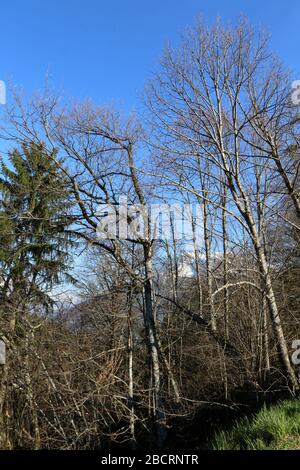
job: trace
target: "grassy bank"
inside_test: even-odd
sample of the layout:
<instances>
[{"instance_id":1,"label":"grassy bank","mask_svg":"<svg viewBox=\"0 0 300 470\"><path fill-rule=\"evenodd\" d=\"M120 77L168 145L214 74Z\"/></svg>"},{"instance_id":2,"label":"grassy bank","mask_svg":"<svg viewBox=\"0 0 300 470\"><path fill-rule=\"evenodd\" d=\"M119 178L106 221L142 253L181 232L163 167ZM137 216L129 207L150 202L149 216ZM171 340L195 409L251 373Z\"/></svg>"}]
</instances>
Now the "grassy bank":
<instances>
[{"instance_id":1,"label":"grassy bank","mask_svg":"<svg viewBox=\"0 0 300 470\"><path fill-rule=\"evenodd\" d=\"M212 445L213 449L218 450L283 450L300 449L300 399L280 402L276 405L269 408L264 408L257 413L257 415L251 418L244 418L236 423L229 431L222 431L216 434L213 440Z\"/></svg>"}]
</instances>

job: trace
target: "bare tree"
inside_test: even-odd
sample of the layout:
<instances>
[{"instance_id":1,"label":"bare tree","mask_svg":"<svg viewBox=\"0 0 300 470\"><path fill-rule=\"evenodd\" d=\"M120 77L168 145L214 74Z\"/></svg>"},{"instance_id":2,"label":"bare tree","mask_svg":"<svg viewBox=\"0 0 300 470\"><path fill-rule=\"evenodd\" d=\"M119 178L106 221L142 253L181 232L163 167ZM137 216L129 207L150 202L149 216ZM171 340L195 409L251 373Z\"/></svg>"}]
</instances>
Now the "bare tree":
<instances>
[{"instance_id":1,"label":"bare tree","mask_svg":"<svg viewBox=\"0 0 300 470\"><path fill-rule=\"evenodd\" d=\"M213 166L212 176L221 184L220 173L227 186L230 198L227 202L226 212L230 210L235 219L247 232L253 246L261 277L262 287L265 292L274 332L276 336L281 359L290 384L294 389L299 386L290 361L279 310L276 300L270 270L270 261L266 253L263 237L259 229L255 204L255 188L252 183L255 166L254 159L258 151L262 160L270 157L270 152L264 148L265 138L261 135L253 135L253 128L258 120L266 113L265 101L261 104L253 101L252 90L255 89L257 95L267 97L274 92L269 80L260 71L273 67L273 63L267 52L265 37L256 37L251 29L245 22L241 22L236 28L224 27L218 22L213 28L207 28L200 22L193 30L189 30L180 49L174 52L170 47L165 53L162 73L149 85L147 102L152 114L152 120L157 132L157 148L162 150L163 155L171 155L182 163L180 156L194 160L200 155L201 160ZM270 205L276 214L279 209L275 194L270 194L265 204ZM166 178L173 184L182 185L181 180L175 181L167 175ZM295 202L297 198L293 187L289 192ZM273 178L274 170L268 167L268 178ZM201 168L203 175L207 173L206 163ZM208 196L199 193L204 200ZM271 123L275 129L276 119ZM278 154L274 158L278 164ZM213 198L211 193L209 199Z\"/></svg>"}]
</instances>

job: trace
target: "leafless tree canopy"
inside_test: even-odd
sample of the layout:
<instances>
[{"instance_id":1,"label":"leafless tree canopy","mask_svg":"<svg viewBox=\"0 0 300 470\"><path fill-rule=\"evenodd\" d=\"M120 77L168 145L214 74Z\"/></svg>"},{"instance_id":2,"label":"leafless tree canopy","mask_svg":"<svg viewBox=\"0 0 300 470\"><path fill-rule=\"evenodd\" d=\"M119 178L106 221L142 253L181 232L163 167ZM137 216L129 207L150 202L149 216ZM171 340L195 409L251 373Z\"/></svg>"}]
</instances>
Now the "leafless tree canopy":
<instances>
[{"instance_id":1,"label":"leafless tree canopy","mask_svg":"<svg viewBox=\"0 0 300 470\"><path fill-rule=\"evenodd\" d=\"M0 240L0 335L6 347L6 362L0 366L0 448L26 448L88 449L105 448L114 442L143 447L181 446L190 437L189 428L192 419L201 421L204 409L233 415L251 402L261 403L286 394L296 395L299 390L299 368L292 359L294 340L299 339L299 235L300 231L299 156L299 109L291 103L290 76L278 59L269 52L267 35L255 33L245 20L233 28L218 22L209 28L200 20L195 27L186 31L179 48L166 48L159 71L146 86L143 117L121 115L118 110L89 102L61 105L58 97L47 91L27 102L17 94L0 131L1 138L18 150L25 145L40 146L58 171L68 202L64 212L69 221L61 237L72 241L68 249L72 261L68 269L69 281L58 279L48 292L42 280L39 287L52 301L46 306L33 289L30 299L22 290L13 269L16 263L3 254L11 240L5 231ZM173 217L168 219L170 237L158 239L151 232L149 214L144 217L146 230L136 236L102 238L98 236L99 207L111 204L117 206L121 195L127 197L129 206L148 207L152 204L188 204L201 206L202 221L192 218L192 234L189 242L175 238ZM66 295L56 296L58 289L68 291L71 280L77 297L69 301ZM198 438L204 442L212 429Z\"/></svg>"}]
</instances>

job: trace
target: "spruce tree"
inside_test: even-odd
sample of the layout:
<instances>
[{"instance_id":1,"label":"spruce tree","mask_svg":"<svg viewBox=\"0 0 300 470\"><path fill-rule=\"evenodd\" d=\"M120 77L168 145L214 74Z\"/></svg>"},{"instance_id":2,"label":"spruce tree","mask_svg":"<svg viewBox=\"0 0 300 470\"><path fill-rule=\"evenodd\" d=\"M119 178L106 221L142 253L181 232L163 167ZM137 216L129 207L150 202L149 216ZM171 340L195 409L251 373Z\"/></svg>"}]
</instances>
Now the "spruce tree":
<instances>
[{"instance_id":1,"label":"spruce tree","mask_svg":"<svg viewBox=\"0 0 300 470\"><path fill-rule=\"evenodd\" d=\"M62 161L58 159L55 150L50 156L43 144L29 143L24 143L20 149L15 149L9 154L9 164L1 163L0 191L0 264L3 278L1 284L2 298L20 297L28 302L41 302L46 305L52 302L48 294L53 286L67 270L71 241L66 235L66 230L71 222L69 196L66 183L61 170Z\"/></svg>"}]
</instances>

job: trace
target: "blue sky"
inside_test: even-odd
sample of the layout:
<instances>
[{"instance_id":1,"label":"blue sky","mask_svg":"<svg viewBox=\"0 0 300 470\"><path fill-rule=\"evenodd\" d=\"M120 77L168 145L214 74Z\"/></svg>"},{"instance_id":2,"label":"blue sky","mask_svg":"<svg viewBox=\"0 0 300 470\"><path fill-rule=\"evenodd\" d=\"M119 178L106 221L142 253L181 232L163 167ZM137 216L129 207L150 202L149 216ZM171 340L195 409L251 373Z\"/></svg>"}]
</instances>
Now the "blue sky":
<instances>
[{"instance_id":1,"label":"blue sky","mask_svg":"<svg viewBox=\"0 0 300 470\"><path fill-rule=\"evenodd\" d=\"M0 7L0 42L1 46L0 79L22 86L29 94L34 90L43 87L46 74L50 73L52 85L65 92L67 97L83 98L90 97L98 103L116 102L130 108L135 106L145 82L157 65L165 43L169 39L173 44L177 44L181 29L193 22L195 17L201 15L208 21L212 21L218 15L225 20L234 20L241 14L248 16L253 24L259 26L266 26L272 35L271 45L294 72L294 79L300 79L299 31L300 9L300 0L108 0L3 0Z\"/></svg>"}]
</instances>

